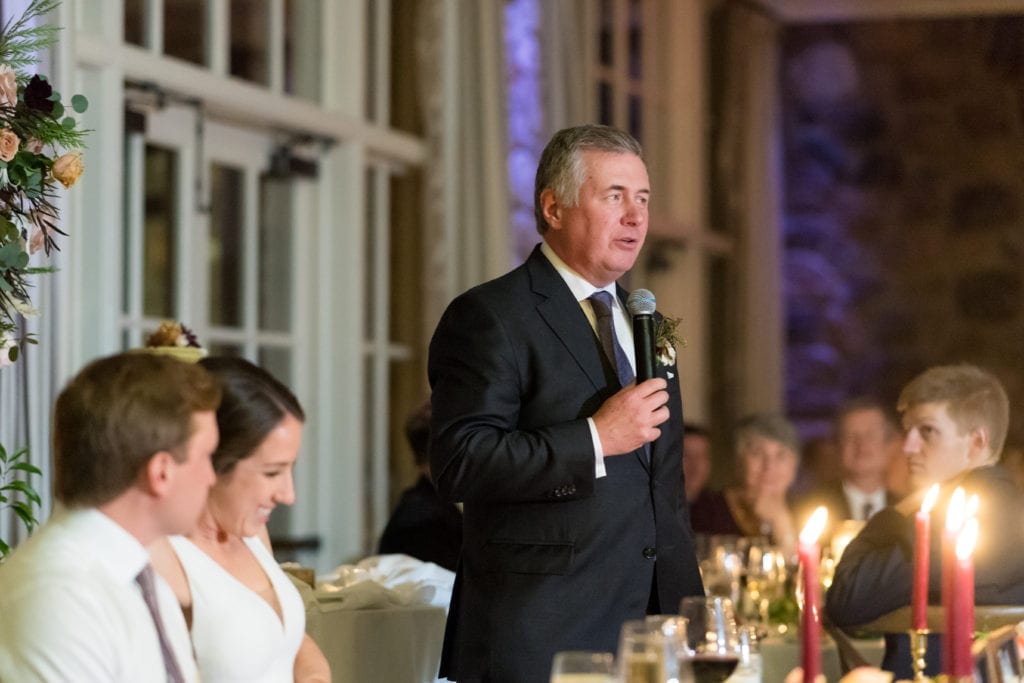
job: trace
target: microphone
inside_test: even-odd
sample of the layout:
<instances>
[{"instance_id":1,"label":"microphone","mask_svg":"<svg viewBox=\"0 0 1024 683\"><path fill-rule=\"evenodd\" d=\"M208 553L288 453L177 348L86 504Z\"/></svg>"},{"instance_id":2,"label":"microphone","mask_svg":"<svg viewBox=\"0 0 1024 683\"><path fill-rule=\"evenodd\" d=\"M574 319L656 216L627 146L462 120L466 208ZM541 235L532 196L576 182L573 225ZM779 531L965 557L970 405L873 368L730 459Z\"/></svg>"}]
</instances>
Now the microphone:
<instances>
[{"instance_id":1,"label":"microphone","mask_svg":"<svg viewBox=\"0 0 1024 683\"><path fill-rule=\"evenodd\" d=\"M656 306L656 299L652 292L646 289L636 289L629 294L627 301L627 308L632 317L636 367L636 382L640 383L655 376L655 335L654 314Z\"/></svg>"}]
</instances>

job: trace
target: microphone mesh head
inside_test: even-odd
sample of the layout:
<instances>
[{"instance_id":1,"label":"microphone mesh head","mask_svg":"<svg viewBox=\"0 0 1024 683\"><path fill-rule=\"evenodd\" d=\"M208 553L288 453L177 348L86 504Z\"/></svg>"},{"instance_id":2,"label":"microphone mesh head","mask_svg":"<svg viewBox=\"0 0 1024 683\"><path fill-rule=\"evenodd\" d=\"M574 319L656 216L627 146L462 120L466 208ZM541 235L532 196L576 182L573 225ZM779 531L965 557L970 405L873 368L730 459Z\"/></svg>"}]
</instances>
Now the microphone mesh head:
<instances>
[{"instance_id":1,"label":"microphone mesh head","mask_svg":"<svg viewBox=\"0 0 1024 683\"><path fill-rule=\"evenodd\" d=\"M650 315L654 313L656 308L656 300L654 294L650 291L646 289L636 289L630 293L627 299L627 307L631 315Z\"/></svg>"}]
</instances>

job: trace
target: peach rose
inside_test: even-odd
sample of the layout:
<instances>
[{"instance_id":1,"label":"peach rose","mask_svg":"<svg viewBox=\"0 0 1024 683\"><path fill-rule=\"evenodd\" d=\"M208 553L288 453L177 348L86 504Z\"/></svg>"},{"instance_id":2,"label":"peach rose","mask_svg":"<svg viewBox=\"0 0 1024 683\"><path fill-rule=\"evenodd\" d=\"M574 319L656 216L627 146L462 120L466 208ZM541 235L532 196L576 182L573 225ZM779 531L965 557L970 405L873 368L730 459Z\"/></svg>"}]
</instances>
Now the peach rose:
<instances>
[{"instance_id":1,"label":"peach rose","mask_svg":"<svg viewBox=\"0 0 1024 683\"><path fill-rule=\"evenodd\" d=\"M17 87L15 73L7 64L0 65L0 106L13 107L17 104Z\"/></svg>"},{"instance_id":2,"label":"peach rose","mask_svg":"<svg viewBox=\"0 0 1024 683\"><path fill-rule=\"evenodd\" d=\"M84 169L81 159L80 153L66 153L57 159L53 164L51 171L53 177L60 182L66 188L72 187L78 180Z\"/></svg>"},{"instance_id":3,"label":"peach rose","mask_svg":"<svg viewBox=\"0 0 1024 683\"><path fill-rule=\"evenodd\" d=\"M16 134L10 128L4 128L0 130L0 160L7 162L11 161L15 156L19 148L20 140Z\"/></svg>"}]
</instances>

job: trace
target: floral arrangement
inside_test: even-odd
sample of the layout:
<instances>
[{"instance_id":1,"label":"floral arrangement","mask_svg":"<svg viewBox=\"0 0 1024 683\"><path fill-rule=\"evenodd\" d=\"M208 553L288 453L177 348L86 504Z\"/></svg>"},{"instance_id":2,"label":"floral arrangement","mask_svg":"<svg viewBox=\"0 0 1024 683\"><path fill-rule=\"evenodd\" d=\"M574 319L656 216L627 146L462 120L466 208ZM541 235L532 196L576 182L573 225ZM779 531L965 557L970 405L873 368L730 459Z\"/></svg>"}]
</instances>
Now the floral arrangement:
<instances>
[{"instance_id":1,"label":"floral arrangement","mask_svg":"<svg viewBox=\"0 0 1024 683\"><path fill-rule=\"evenodd\" d=\"M677 328L682 319L667 317L662 318L657 327L655 337L655 350L658 361L664 366L672 366L676 361L676 346L686 347L686 340L677 336Z\"/></svg>"},{"instance_id":2,"label":"floral arrangement","mask_svg":"<svg viewBox=\"0 0 1024 683\"><path fill-rule=\"evenodd\" d=\"M17 338L19 319L36 315L29 292L29 276L53 269L30 266L31 255L42 249L46 255L57 249L57 235L67 235L58 226L57 199L61 188L71 188L83 172L80 152L86 132L62 105L61 96L43 75L33 72L40 52L54 46L60 27L45 23L45 16L58 7L60 0L32 0L20 17L10 19L0 30L0 369L17 361L23 345L37 343L29 333ZM0 510L11 509L31 533L38 523L37 513L42 500L30 480L42 472L28 461L28 448L9 451L0 443ZM70 98L70 109L81 115L89 104L81 94ZM8 552L9 544L0 537L0 562Z\"/></svg>"},{"instance_id":3,"label":"floral arrangement","mask_svg":"<svg viewBox=\"0 0 1024 683\"><path fill-rule=\"evenodd\" d=\"M162 355L168 355L187 362L197 362L207 355L207 350L202 347L193 331L182 323L171 321L166 321L161 323L157 330L146 338L145 346L141 351Z\"/></svg>"},{"instance_id":4,"label":"floral arrangement","mask_svg":"<svg viewBox=\"0 0 1024 683\"><path fill-rule=\"evenodd\" d=\"M171 321L163 321L157 330L148 336L145 343L146 347L178 347L201 348L196 336L193 331L182 323Z\"/></svg>"},{"instance_id":5,"label":"floral arrangement","mask_svg":"<svg viewBox=\"0 0 1024 683\"><path fill-rule=\"evenodd\" d=\"M53 269L29 266L31 255L42 249L48 255L57 248L57 235L67 235L58 226L57 200L60 187L71 188L83 172L81 153L86 132L62 104L61 96L43 75L29 71L37 64L37 54L55 44L59 27L43 22L44 16L59 6L59 0L32 0L23 14L8 21L0 31L0 367L17 361L23 343L36 343L30 334L16 340L18 318L36 316L29 292L28 276ZM70 110L81 115L88 107L87 98L75 94L70 100Z\"/></svg>"}]
</instances>

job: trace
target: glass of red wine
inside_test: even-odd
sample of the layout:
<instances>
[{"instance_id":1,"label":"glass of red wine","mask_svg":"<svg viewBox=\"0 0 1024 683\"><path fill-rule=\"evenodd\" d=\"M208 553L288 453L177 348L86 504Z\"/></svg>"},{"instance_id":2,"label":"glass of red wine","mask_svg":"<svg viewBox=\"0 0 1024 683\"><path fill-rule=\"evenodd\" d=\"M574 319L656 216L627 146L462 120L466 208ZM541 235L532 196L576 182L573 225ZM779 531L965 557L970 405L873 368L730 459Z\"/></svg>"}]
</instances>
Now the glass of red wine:
<instances>
[{"instance_id":1,"label":"glass of red wine","mask_svg":"<svg viewBox=\"0 0 1024 683\"><path fill-rule=\"evenodd\" d=\"M733 604L730 599L717 596L689 597L683 599L680 606L680 615L688 620L687 632L689 667L693 673L695 683L720 683L728 678L738 666L740 657L740 642Z\"/></svg>"}]
</instances>

